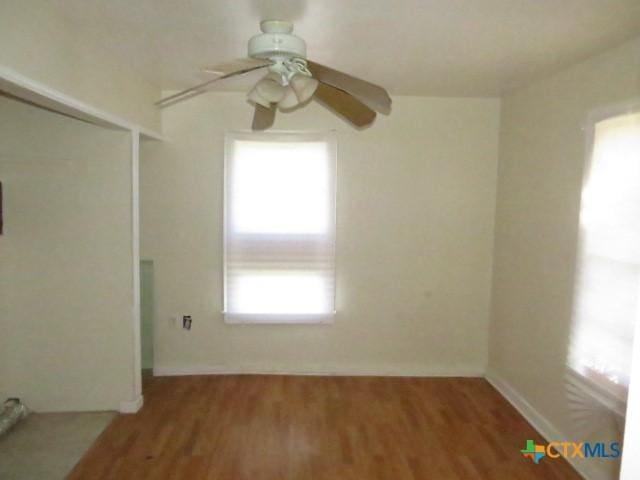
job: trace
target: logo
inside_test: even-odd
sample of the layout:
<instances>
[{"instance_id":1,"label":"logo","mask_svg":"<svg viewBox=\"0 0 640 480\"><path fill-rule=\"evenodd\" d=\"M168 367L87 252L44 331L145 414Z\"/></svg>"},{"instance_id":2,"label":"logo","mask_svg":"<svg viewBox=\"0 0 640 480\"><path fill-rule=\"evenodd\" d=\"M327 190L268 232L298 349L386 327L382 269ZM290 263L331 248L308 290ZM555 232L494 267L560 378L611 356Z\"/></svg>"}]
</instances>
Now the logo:
<instances>
[{"instance_id":1,"label":"logo","mask_svg":"<svg viewBox=\"0 0 640 480\"><path fill-rule=\"evenodd\" d=\"M561 458L580 458L584 459L595 458L605 458L614 459L620 457L620 445L617 441L608 443L602 442L551 442L546 445L542 445L536 444L533 440L527 439L525 449L521 450L522 455L537 464L546 456L552 459Z\"/></svg>"},{"instance_id":2,"label":"logo","mask_svg":"<svg viewBox=\"0 0 640 480\"><path fill-rule=\"evenodd\" d=\"M546 447L543 445L539 445L535 444L533 440L527 440L526 447L525 449L521 450L521 452L525 458L529 458L536 464L538 464L542 458L546 455Z\"/></svg>"}]
</instances>

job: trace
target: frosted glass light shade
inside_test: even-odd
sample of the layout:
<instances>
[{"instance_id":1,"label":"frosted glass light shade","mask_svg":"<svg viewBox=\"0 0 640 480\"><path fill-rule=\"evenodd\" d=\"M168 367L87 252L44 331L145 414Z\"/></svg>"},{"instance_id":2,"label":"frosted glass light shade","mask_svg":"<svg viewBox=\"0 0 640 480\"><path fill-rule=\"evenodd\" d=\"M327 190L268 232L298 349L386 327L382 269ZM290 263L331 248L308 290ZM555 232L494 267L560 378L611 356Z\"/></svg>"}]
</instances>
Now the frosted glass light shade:
<instances>
[{"instance_id":1,"label":"frosted glass light shade","mask_svg":"<svg viewBox=\"0 0 640 480\"><path fill-rule=\"evenodd\" d=\"M303 103L310 99L315 92L317 88L319 82L315 79L301 74L297 74L292 77L290 81L290 85L294 91L300 103Z\"/></svg>"},{"instance_id":2,"label":"frosted glass light shade","mask_svg":"<svg viewBox=\"0 0 640 480\"><path fill-rule=\"evenodd\" d=\"M296 107L300 103L297 96L292 88L290 86L285 88L285 94L282 100L278 104L279 107L283 109L290 109Z\"/></svg>"},{"instance_id":3,"label":"frosted glass light shade","mask_svg":"<svg viewBox=\"0 0 640 480\"><path fill-rule=\"evenodd\" d=\"M247 95L248 99L253 102L260 105L264 106L266 108L270 108L271 106L270 102L263 98L258 92L256 87L254 87Z\"/></svg>"},{"instance_id":4,"label":"frosted glass light shade","mask_svg":"<svg viewBox=\"0 0 640 480\"><path fill-rule=\"evenodd\" d=\"M281 101L285 94L285 89L275 75L268 75L258 82L255 88L257 93L265 100L272 103L277 103Z\"/></svg>"}]
</instances>

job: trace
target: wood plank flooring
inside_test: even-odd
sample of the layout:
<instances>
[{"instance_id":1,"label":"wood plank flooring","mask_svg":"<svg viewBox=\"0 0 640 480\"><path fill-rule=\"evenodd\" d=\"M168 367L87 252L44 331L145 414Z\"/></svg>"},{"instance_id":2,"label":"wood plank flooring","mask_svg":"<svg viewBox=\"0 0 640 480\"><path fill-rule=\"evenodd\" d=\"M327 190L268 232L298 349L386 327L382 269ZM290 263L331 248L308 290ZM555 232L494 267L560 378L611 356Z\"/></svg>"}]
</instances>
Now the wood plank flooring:
<instances>
[{"instance_id":1,"label":"wood plank flooring","mask_svg":"<svg viewBox=\"0 0 640 480\"><path fill-rule=\"evenodd\" d=\"M145 405L137 415L118 415L70 474L70 479L113 480L135 479L246 480L478 480L581 479L565 460L545 458L536 466L519 453L528 438L542 443L543 439L484 379L451 378L326 377L229 375L223 376L158 377L145 380Z\"/></svg>"}]
</instances>

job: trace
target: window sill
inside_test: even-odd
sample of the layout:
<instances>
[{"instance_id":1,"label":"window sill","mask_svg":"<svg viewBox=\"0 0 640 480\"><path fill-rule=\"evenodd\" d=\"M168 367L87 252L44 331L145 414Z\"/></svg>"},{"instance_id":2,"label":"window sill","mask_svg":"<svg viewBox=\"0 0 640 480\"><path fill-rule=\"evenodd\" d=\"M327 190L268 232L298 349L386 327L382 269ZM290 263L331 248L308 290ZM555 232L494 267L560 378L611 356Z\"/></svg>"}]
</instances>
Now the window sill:
<instances>
[{"instance_id":1,"label":"window sill","mask_svg":"<svg viewBox=\"0 0 640 480\"><path fill-rule=\"evenodd\" d=\"M223 312L225 323L230 324L252 324L256 325L261 324L267 325L272 324L333 324L336 312L331 313L313 314L247 314Z\"/></svg>"},{"instance_id":2,"label":"window sill","mask_svg":"<svg viewBox=\"0 0 640 480\"><path fill-rule=\"evenodd\" d=\"M620 418L624 418L626 413L626 399L622 399L619 395L607 389L606 387L576 371L572 368L567 368L567 375L568 381L598 403L616 415Z\"/></svg>"}]
</instances>

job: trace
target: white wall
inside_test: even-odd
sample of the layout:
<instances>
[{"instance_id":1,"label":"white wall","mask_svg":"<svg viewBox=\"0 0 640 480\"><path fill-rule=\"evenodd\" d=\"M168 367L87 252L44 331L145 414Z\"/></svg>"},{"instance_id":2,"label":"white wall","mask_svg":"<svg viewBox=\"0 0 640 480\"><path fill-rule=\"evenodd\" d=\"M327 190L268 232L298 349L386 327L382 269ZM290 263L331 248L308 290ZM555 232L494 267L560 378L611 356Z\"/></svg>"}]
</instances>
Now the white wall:
<instances>
[{"instance_id":1,"label":"white wall","mask_svg":"<svg viewBox=\"0 0 640 480\"><path fill-rule=\"evenodd\" d=\"M365 131L356 131L314 102L298 112L279 115L274 129L303 131L337 129L338 141L337 259L337 318L332 326L233 326L222 323L222 260L223 142L225 130L248 129L253 111L241 93L214 94L210 93L163 110L163 123L168 142L144 146L141 169L142 258L154 260L156 311L154 363L157 372L170 373L201 371L311 372L482 375L487 358L487 338L499 117L498 99L444 99L395 97L393 113ZM170 326L170 318L177 313L194 315L193 331L187 333Z\"/></svg>"},{"instance_id":2,"label":"white wall","mask_svg":"<svg viewBox=\"0 0 640 480\"><path fill-rule=\"evenodd\" d=\"M71 22L49 0L1 0L0 5L0 67L8 67L23 75L60 91L76 99L150 129L160 131L160 112L153 104L160 96L159 87L147 81L134 69L135 59L125 66L103 45L95 38L95 34L84 25Z\"/></svg>"},{"instance_id":3,"label":"white wall","mask_svg":"<svg viewBox=\"0 0 640 480\"><path fill-rule=\"evenodd\" d=\"M505 381L567 439L572 439L572 425L568 417L563 376L570 330L580 199L587 141L583 127L591 110L640 95L640 38L504 97L502 107L501 139L496 224L490 356L490 372Z\"/></svg>"},{"instance_id":4,"label":"white wall","mask_svg":"<svg viewBox=\"0 0 640 480\"><path fill-rule=\"evenodd\" d=\"M131 160L130 134L97 127L0 97L0 180L3 184L5 233L0 239L0 351L0 397L19 396L35 411L118 409L120 402L134 399L132 316Z\"/></svg>"}]
</instances>

